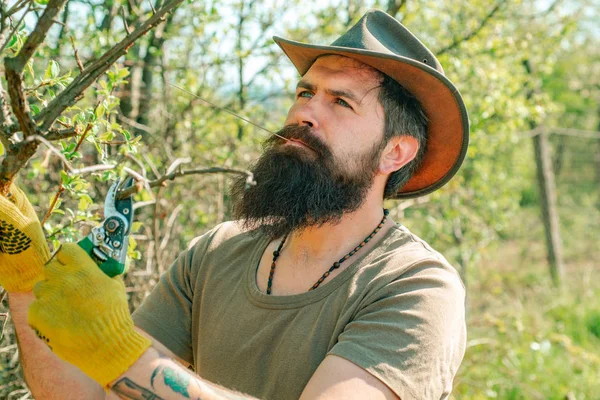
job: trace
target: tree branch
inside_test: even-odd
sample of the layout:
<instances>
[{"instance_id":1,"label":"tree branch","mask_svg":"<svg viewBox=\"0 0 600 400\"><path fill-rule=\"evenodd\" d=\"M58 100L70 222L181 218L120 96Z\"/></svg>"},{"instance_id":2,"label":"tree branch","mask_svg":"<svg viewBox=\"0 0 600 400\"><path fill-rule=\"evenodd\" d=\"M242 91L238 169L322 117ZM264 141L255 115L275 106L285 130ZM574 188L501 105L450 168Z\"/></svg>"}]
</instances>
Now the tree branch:
<instances>
[{"instance_id":1,"label":"tree branch","mask_svg":"<svg viewBox=\"0 0 600 400\"><path fill-rule=\"evenodd\" d=\"M11 40L16 31L21 24L23 20L30 10L31 6L32 3L29 3L29 5L26 11L25 11L16 25L14 25L11 31L6 39L0 48L0 54L3 51Z\"/></svg>"},{"instance_id":2,"label":"tree branch","mask_svg":"<svg viewBox=\"0 0 600 400\"><path fill-rule=\"evenodd\" d=\"M67 0L50 0L45 8L32 33L28 37L20 52L14 59L15 60L13 65L16 71L21 72L26 64L33 55L41 43L45 40L47 33L51 26L55 23L54 19L63 7Z\"/></svg>"},{"instance_id":3,"label":"tree branch","mask_svg":"<svg viewBox=\"0 0 600 400\"><path fill-rule=\"evenodd\" d=\"M77 128L73 127L69 128L63 129L60 130L56 129L51 129L48 134L44 136L47 140L52 141L60 140L75 136L79 133L78 132Z\"/></svg>"},{"instance_id":4,"label":"tree branch","mask_svg":"<svg viewBox=\"0 0 600 400\"><path fill-rule=\"evenodd\" d=\"M47 130L63 111L77 102L87 88L115 62L119 58L126 53L132 44L143 35L155 26L162 22L165 15L173 10L183 2L183 0L172 0L167 3L150 18L132 33L128 35L119 43L90 65L85 68L83 73L77 76L67 88L63 91L44 109L35 118L37 122L41 122L41 127L42 131Z\"/></svg>"},{"instance_id":5,"label":"tree branch","mask_svg":"<svg viewBox=\"0 0 600 400\"><path fill-rule=\"evenodd\" d=\"M455 38L453 42L449 45L433 53L439 56L455 48L464 42L468 41L478 34L482 30L501 7L505 4L506 0L500 0L484 18L480 23L478 27L473 30L462 37L458 38Z\"/></svg>"},{"instance_id":6,"label":"tree branch","mask_svg":"<svg viewBox=\"0 0 600 400\"><path fill-rule=\"evenodd\" d=\"M388 3L387 7L386 12L391 15L394 16L405 6L406 2L406 0L389 0Z\"/></svg>"},{"instance_id":7,"label":"tree branch","mask_svg":"<svg viewBox=\"0 0 600 400\"><path fill-rule=\"evenodd\" d=\"M13 113L17 120L24 137L26 138L36 134L36 126L30 115L30 109L29 104L25 96L23 88L22 71L19 60L16 58L5 58L5 72L9 94L11 102L11 106Z\"/></svg>"},{"instance_id":8,"label":"tree branch","mask_svg":"<svg viewBox=\"0 0 600 400\"><path fill-rule=\"evenodd\" d=\"M5 17L9 17L16 13L24 7L29 4L33 3L33 0L18 0L7 12Z\"/></svg>"},{"instance_id":9,"label":"tree branch","mask_svg":"<svg viewBox=\"0 0 600 400\"><path fill-rule=\"evenodd\" d=\"M4 136L3 134L9 132L5 132L5 128L10 125L12 125L11 115L6 100L6 93L2 85L2 81L0 79L0 131L2 131L0 135Z\"/></svg>"},{"instance_id":10,"label":"tree branch","mask_svg":"<svg viewBox=\"0 0 600 400\"><path fill-rule=\"evenodd\" d=\"M239 169L215 167L203 168L187 170L179 170L163 176L156 180L148 182L148 187L158 187L165 186L167 180L174 180L175 178L190 175L220 173L226 173L246 175L248 179L247 180L247 185L254 185L255 183L253 175L250 171ZM120 192L115 196L119 199L124 198L139 192L142 188L135 185Z\"/></svg>"}]
</instances>

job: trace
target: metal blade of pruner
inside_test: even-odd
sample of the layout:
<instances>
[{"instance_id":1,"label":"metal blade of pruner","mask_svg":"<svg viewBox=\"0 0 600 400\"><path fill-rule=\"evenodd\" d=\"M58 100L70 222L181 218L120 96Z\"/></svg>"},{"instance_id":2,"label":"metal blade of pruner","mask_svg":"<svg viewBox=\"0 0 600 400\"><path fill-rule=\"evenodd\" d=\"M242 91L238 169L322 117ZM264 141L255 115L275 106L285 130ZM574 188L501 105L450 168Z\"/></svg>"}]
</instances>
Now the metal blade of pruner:
<instances>
[{"instance_id":1,"label":"metal blade of pruner","mask_svg":"<svg viewBox=\"0 0 600 400\"><path fill-rule=\"evenodd\" d=\"M121 183L120 178L110 187L105 201L104 214L104 220L100 225L92 229L91 233L78 243L90 256L98 265L102 271L111 277L121 274L125 271L125 265L130 232L133 219L133 195L121 199L117 199L118 192L132 186L134 182L133 178L128 177Z\"/></svg>"}]
</instances>

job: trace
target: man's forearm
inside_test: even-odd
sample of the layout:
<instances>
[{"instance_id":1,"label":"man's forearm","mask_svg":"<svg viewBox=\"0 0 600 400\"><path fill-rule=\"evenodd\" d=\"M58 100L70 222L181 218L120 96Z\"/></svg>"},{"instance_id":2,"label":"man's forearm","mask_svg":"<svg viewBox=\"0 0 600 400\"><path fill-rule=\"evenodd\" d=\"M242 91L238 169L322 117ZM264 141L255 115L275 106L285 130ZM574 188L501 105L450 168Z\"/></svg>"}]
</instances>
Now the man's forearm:
<instances>
[{"instance_id":1,"label":"man's forearm","mask_svg":"<svg viewBox=\"0 0 600 400\"><path fill-rule=\"evenodd\" d=\"M251 400L255 398L228 390L206 381L195 375L187 369L171 359L161 355L156 349L150 348L123 374L111 384L111 390L123 399L134 400L181 400L185 399L214 400Z\"/></svg>"},{"instance_id":2,"label":"man's forearm","mask_svg":"<svg viewBox=\"0 0 600 400\"><path fill-rule=\"evenodd\" d=\"M9 293L9 305L18 340L21 363L25 379L35 399L105 399L105 391L95 382L84 374L76 367L62 360L51 351L35 334L28 324L27 319L27 313L29 306L34 299L33 293Z\"/></svg>"}]
</instances>

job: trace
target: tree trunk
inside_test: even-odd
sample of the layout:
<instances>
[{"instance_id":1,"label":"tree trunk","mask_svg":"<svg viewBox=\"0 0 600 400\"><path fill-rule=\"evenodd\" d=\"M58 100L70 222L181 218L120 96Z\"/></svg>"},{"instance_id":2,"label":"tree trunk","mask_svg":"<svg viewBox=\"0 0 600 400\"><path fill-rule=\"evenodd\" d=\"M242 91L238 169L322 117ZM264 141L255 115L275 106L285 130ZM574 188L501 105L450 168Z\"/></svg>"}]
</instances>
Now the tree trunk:
<instances>
[{"instance_id":1,"label":"tree trunk","mask_svg":"<svg viewBox=\"0 0 600 400\"><path fill-rule=\"evenodd\" d=\"M530 119L529 123L531 130L539 128L539 134L533 137L534 150L540 199L540 203L544 228L550 274L554 284L558 287L561 285L564 274L564 267L562 255L562 243L560 235L560 230L558 214L556 204L556 195L554 171L552 166L549 142L546 130L541 127L534 121ZM524 60L523 65L526 71L530 76L533 83L534 72L530 60ZM539 90L538 86L533 86L528 91L527 98L532 99Z\"/></svg>"},{"instance_id":2,"label":"tree trunk","mask_svg":"<svg viewBox=\"0 0 600 400\"><path fill-rule=\"evenodd\" d=\"M152 31L152 35L149 41L147 51L143 61L143 66L141 74L141 84L139 102L139 111L136 122L142 125L149 125L150 117L152 111L151 104L151 100L153 96L155 68L158 64L164 43L166 39L165 36L173 20L173 14L171 14L165 23L159 26ZM136 135L143 135L146 133L140 129L136 129Z\"/></svg>"},{"instance_id":3,"label":"tree trunk","mask_svg":"<svg viewBox=\"0 0 600 400\"><path fill-rule=\"evenodd\" d=\"M542 215L544 226L547 251L547 257L550 269L550 273L553 281L556 286L560 286L564 275L564 267L562 257L562 246L558 215L556 207L556 194L553 170L551 163L550 151L547 134L545 130L541 129L539 134L533 137L534 149L537 173L537 178L540 195L540 199Z\"/></svg>"}]
</instances>

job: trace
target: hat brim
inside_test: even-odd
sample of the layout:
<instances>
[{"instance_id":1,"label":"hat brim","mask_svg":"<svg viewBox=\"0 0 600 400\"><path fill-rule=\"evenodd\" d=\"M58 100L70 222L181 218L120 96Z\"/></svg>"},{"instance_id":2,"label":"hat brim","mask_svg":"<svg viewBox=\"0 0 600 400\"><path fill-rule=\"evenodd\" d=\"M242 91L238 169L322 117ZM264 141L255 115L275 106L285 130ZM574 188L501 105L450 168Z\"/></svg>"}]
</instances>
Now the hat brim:
<instances>
[{"instance_id":1,"label":"hat brim","mask_svg":"<svg viewBox=\"0 0 600 400\"><path fill-rule=\"evenodd\" d=\"M339 55L353 58L382 72L397 81L418 99L428 119L427 147L421 165L411 178L394 197L398 199L412 198L428 194L438 189L446 183L456 174L466 155L469 139L469 123L466 108L458 89L440 72L424 64L405 57L366 50L333 46L319 46L289 40L274 36L274 39L295 66L302 77L319 57L325 55Z\"/></svg>"}]
</instances>

